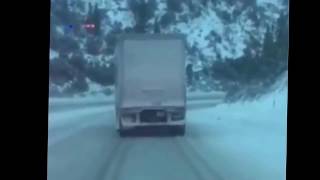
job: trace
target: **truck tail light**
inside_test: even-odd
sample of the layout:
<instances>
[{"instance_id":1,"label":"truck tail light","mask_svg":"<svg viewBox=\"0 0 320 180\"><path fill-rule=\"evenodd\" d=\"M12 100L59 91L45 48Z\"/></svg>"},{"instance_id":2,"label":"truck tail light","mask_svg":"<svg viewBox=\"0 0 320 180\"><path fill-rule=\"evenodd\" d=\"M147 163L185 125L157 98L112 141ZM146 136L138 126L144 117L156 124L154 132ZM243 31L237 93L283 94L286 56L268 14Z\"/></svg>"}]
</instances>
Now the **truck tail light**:
<instances>
[{"instance_id":1,"label":"truck tail light","mask_svg":"<svg viewBox=\"0 0 320 180\"><path fill-rule=\"evenodd\" d=\"M183 108L178 108L174 110L171 114L171 119L174 121L180 120L184 120L185 118L185 109Z\"/></svg>"},{"instance_id":2,"label":"truck tail light","mask_svg":"<svg viewBox=\"0 0 320 180\"><path fill-rule=\"evenodd\" d=\"M122 115L122 117L123 121L130 122L136 122L136 114L134 113L126 113Z\"/></svg>"}]
</instances>

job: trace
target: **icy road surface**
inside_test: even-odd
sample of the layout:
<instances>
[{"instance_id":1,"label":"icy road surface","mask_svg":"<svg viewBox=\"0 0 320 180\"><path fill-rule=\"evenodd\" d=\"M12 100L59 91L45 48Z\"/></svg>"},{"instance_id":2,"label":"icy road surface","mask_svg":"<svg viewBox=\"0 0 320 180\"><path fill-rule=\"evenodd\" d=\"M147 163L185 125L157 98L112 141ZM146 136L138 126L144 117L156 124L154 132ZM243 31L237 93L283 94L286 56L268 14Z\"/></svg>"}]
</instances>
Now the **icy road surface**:
<instances>
[{"instance_id":1,"label":"icy road surface","mask_svg":"<svg viewBox=\"0 0 320 180\"><path fill-rule=\"evenodd\" d=\"M281 90L268 95L257 101L245 103L223 104L218 101L196 101L188 105L186 135L182 137L138 137L120 138L115 131L113 105L107 105L100 107L84 108L54 112L49 113L48 165L48 180L285 180L286 152L287 90Z\"/></svg>"}]
</instances>

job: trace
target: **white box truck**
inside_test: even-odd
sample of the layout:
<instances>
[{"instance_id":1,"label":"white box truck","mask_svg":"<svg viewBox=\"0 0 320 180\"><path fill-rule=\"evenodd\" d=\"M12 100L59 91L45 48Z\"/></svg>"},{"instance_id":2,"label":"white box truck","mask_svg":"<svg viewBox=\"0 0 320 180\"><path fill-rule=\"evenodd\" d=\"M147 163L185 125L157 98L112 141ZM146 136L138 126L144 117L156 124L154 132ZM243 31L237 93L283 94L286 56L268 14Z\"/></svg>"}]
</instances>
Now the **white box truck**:
<instances>
[{"instance_id":1,"label":"white box truck","mask_svg":"<svg viewBox=\"0 0 320 180\"><path fill-rule=\"evenodd\" d=\"M179 34L128 34L118 36L115 54L116 67L115 100L116 126L120 136L127 135L128 130L138 127L145 127L143 128L166 126L175 132L176 135L184 135L185 131L186 97L186 85L185 62L186 57L185 50L185 43L184 36Z\"/></svg>"}]
</instances>

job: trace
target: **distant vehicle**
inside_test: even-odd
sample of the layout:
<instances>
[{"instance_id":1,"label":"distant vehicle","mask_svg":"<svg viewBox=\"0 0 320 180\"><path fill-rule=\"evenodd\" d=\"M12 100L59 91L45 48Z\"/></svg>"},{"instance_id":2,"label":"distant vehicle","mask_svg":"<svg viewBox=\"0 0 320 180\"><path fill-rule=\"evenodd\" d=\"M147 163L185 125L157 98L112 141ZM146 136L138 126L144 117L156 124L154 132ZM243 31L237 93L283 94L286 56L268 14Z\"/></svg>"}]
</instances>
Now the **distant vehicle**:
<instances>
[{"instance_id":1,"label":"distant vehicle","mask_svg":"<svg viewBox=\"0 0 320 180\"><path fill-rule=\"evenodd\" d=\"M137 127L155 127L166 126L175 132L176 135L184 135L185 131L186 99L186 86L185 63L186 56L185 51L185 43L184 36L177 34L166 35L162 34L129 34L119 36L115 52L116 58L116 86L115 95L116 125L120 136L127 135L127 130Z\"/></svg>"}]
</instances>

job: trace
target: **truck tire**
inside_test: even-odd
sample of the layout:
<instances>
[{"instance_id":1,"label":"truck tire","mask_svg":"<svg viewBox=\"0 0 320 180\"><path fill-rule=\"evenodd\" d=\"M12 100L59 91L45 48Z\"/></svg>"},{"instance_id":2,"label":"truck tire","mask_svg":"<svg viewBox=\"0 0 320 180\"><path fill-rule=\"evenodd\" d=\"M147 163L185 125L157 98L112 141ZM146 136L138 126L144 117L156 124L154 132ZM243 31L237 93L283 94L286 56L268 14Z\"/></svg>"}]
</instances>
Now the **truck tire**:
<instances>
[{"instance_id":1,"label":"truck tire","mask_svg":"<svg viewBox=\"0 0 320 180\"><path fill-rule=\"evenodd\" d=\"M127 131L121 128L118 130L118 132L120 137L127 137Z\"/></svg>"},{"instance_id":2,"label":"truck tire","mask_svg":"<svg viewBox=\"0 0 320 180\"><path fill-rule=\"evenodd\" d=\"M181 125L181 126L176 127L176 135L180 136L184 136L185 134L185 125Z\"/></svg>"},{"instance_id":3,"label":"truck tire","mask_svg":"<svg viewBox=\"0 0 320 180\"><path fill-rule=\"evenodd\" d=\"M123 129L121 122L119 120L119 127L118 132L120 137L126 137L127 135L127 130Z\"/></svg>"}]
</instances>

